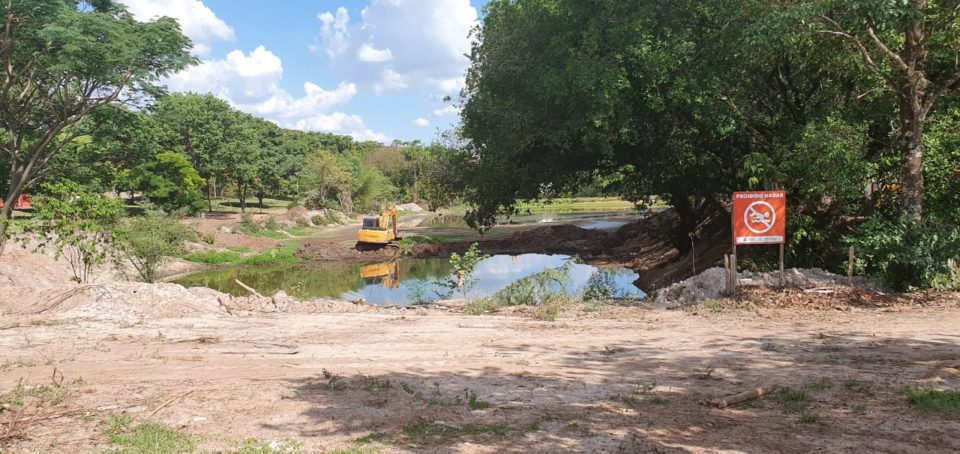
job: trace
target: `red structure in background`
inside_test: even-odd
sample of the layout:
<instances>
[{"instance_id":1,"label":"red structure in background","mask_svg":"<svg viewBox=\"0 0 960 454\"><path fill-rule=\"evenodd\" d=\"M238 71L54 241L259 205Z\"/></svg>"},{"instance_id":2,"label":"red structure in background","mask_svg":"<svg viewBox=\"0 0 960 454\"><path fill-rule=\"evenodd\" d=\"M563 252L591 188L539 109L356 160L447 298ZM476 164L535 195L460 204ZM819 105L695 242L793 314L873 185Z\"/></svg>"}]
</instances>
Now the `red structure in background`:
<instances>
[{"instance_id":1,"label":"red structure in background","mask_svg":"<svg viewBox=\"0 0 960 454\"><path fill-rule=\"evenodd\" d=\"M20 195L17 201L14 205L14 209L33 209L31 197L25 194L24 195ZM4 208L4 200L0 197L0 208Z\"/></svg>"}]
</instances>

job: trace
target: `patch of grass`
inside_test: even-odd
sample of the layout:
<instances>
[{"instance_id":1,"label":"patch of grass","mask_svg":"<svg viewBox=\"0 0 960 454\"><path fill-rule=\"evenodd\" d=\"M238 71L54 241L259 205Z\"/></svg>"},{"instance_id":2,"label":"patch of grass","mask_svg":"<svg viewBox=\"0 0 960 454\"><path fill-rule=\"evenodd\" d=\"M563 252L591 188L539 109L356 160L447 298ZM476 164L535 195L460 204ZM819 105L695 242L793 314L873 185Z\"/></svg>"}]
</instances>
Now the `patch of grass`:
<instances>
[{"instance_id":1,"label":"patch of grass","mask_svg":"<svg viewBox=\"0 0 960 454\"><path fill-rule=\"evenodd\" d=\"M0 366L0 371L6 371L12 368L29 367L33 367L37 365L35 361L27 359L18 359L13 361L7 360Z\"/></svg>"},{"instance_id":2,"label":"patch of grass","mask_svg":"<svg viewBox=\"0 0 960 454\"><path fill-rule=\"evenodd\" d=\"M860 415L862 415L866 413L866 404L857 402L858 403L850 403L848 406L849 410L854 413Z\"/></svg>"},{"instance_id":3,"label":"patch of grass","mask_svg":"<svg viewBox=\"0 0 960 454\"><path fill-rule=\"evenodd\" d=\"M567 304L567 300L563 298L555 298L544 302L537 306L537 310L535 311L534 316L537 320L555 322L563 308Z\"/></svg>"},{"instance_id":4,"label":"patch of grass","mask_svg":"<svg viewBox=\"0 0 960 454\"><path fill-rule=\"evenodd\" d=\"M849 391L859 393L870 393L870 384L867 382L859 380L849 379L842 383L843 388Z\"/></svg>"},{"instance_id":5,"label":"patch of grass","mask_svg":"<svg viewBox=\"0 0 960 454\"><path fill-rule=\"evenodd\" d=\"M342 376L331 372L326 369L322 369L323 378L327 380L328 387L333 390L339 391L347 388L347 383Z\"/></svg>"},{"instance_id":6,"label":"patch of grass","mask_svg":"<svg viewBox=\"0 0 960 454\"><path fill-rule=\"evenodd\" d=\"M714 299L707 299L701 302L700 307L705 311L713 313L720 313L724 311L724 307L718 300Z\"/></svg>"},{"instance_id":7,"label":"patch of grass","mask_svg":"<svg viewBox=\"0 0 960 454\"><path fill-rule=\"evenodd\" d=\"M912 406L923 411L952 414L960 414L960 392L956 391L942 391L925 388L914 388L908 390L906 393L907 402Z\"/></svg>"},{"instance_id":8,"label":"patch of grass","mask_svg":"<svg viewBox=\"0 0 960 454\"><path fill-rule=\"evenodd\" d=\"M231 264L240 262L243 258L242 254L232 251L212 251L197 251L183 255L182 258L188 261L210 265L218 265Z\"/></svg>"},{"instance_id":9,"label":"patch of grass","mask_svg":"<svg viewBox=\"0 0 960 454\"><path fill-rule=\"evenodd\" d=\"M831 388L833 385L829 378L821 378L821 379L805 384L805 388L815 391L820 391Z\"/></svg>"},{"instance_id":10,"label":"patch of grass","mask_svg":"<svg viewBox=\"0 0 960 454\"><path fill-rule=\"evenodd\" d=\"M252 266L277 265L286 264L292 264L301 260L294 255L300 246L293 244L289 244L278 248L267 251L251 256L245 258L241 261L241 265Z\"/></svg>"},{"instance_id":11,"label":"patch of grass","mask_svg":"<svg viewBox=\"0 0 960 454\"><path fill-rule=\"evenodd\" d=\"M248 246L244 246L240 245L242 246L233 246L226 248L230 251L242 254L247 253L251 251L251 248Z\"/></svg>"},{"instance_id":12,"label":"patch of grass","mask_svg":"<svg viewBox=\"0 0 960 454\"><path fill-rule=\"evenodd\" d=\"M392 389L393 386L391 381L387 379L382 380L376 377L361 376L361 383L363 388L368 391L382 391Z\"/></svg>"},{"instance_id":13,"label":"patch of grass","mask_svg":"<svg viewBox=\"0 0 960 454\"><path fill-rule=\"evenodd\" d=\"M492 298L481 298L472 301L464 307L463 312L467 315L481 315L489 313L499 308L504 307L502 303Z\"/></svg>"},{"instance_id":14,"label":"patch of grass","mask_svg":"<svg viewBox=\"0 0 960 454\"><path fill-rule=\"evenodd\" d=\"M422 420L415 425L405 428L401 432L403 438L407 445L414 446L445 444L457 439L468 436L492 435L502 437L507 435L512 431L507 426L499 424L493 425L481 425L467 424L459 427L450 425L442 424Z\"/></svg>"},{"instance_id":15,"label":"patch of grass","mask_svg":"<svg viewBox=\"0 0 960 454\"><path fill-rule=\"evenodd\" d=\"M821 417L818 409L813 408L809 408L800 412L799 419L798 419L800 423L809 424L817 424L821 423Z\"/></svg>"},{"instance_id":16,"label":"patch of grass","mask_svg":"<svg viewBox=\"0 0 960 454\"><path fill-rule=\"evenodd\" d=\"M652 382L638 384L632 393L628 395L619 395L618 398L625 403L635 408L641 404L664 405L671 401L667 398L659 395L655 393L656 383Z\"/></svg>"},{"instance_id":17,"label":"patch of grass","mask_svg":"<svg viewBox=\"0 0 960 454\"><path fill-rule=\"evenodd\" d=\"M33 387L27 391L27 395L43 402L55 405L62 402L68 396L68 389L63 386L54 384Z\"/></svg>"},{"instance_id":18,"label":"patch of grass","mask_svg":"<svg viewBox=\"0 0 960 454\"><path fill-rule=\"evenodd\" d=\"M215 244L217 240L217 236L216 233L209 233L202 235L201 239L205 243L209 245L211 245Z\"/></svg>"},{"instance_id":19,"label":"patch of grass","mask_svg":"<svg viewBox=\"0 0 960 454\"><path fill-rule=\"evenodd\" d=\"M811 405L813 400L806 390L794 388L786 387L780 390L777 397L783 409L784 413L801 413L807 410Z\"/></svg>"},{"instance_id":20,"label":"patch of grass","mask_svg":"<svg viewBox=\"0 0 960 454\"><path fill-rule=\"evenodd\" d=\"M130 427L134 419L128 415L122 415L113 418L109 421L110 427L106 432L111 446L110 453L123 454L171 454L190 453L196 451L196 439L192 436L153 422L146 422L134 428Z\"/></svg>"},{"instance_id":21,"label":"patch of grass","mask_svg":"<svg viewBox=\"0 0 960 454\"><path fill-rule=\"evenodd\" d=\"M35 319L30 321L30 326L57 326L61 325L65 323L65 321L59 320Z\"/></svg>"},{"instance_id":22,"label":"patch of grass","mask_svg":"<svg viewBox=\"0 0 960 454\"><path fill-rule=\"evenodd\" d=\"M228 454L297 454L301 453L302 443L292 438L285 438L274 441L264 441L254 438L247 438L238 444L235 450L227 451Z\"/></svg>"},{"instance_id":23,"label":"patch of grass","mask_svg":"<svg viewBox=\"0 0 960 454\"><path fill-rule=\"evenodd\" d=\"M466 390L465 394L467 407L473 410L480 410L489 408L494 405L490 403L479 399L476 393L471 390Z\"/></svg>"}]
</instances>

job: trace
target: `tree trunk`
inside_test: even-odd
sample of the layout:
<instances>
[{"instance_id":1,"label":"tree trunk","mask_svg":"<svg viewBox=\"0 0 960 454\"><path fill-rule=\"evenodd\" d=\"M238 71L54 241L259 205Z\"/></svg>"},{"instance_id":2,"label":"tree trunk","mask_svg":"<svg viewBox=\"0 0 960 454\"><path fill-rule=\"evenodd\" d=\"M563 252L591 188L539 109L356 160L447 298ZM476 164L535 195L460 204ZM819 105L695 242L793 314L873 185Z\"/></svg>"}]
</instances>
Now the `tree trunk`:
<instances>
[{"instance_id":1,"label":"tree trunk","mask_svg":"<svg viewBox=\"0 0 960 454\"><path fill-rule=\"evenodd\" d=\"M903 213L918 221L922 220L922 207L924 184L922 169L923 151L923 145L922 140L925 120L921 113L915 113L902 108L901 117L901 124L900 155L901 159L900 180L901 184L900 193L900 205Z\"/></svg>"},{"instance_id":2,"label":"tree trunk","mask_svg":"<svg viewBox=\"0 0 960 454\"><path fill-rule=\"evenodd\" d=\"M13 209L19 198L23 194L24 186L25 176L17 171L16 164L12 164L11 168L10 185L7 191L6 197L4 199L4 206L0 211L0 254L2 254L5 246L9 223L12 219Z\"/></svg>"}]
</instances>

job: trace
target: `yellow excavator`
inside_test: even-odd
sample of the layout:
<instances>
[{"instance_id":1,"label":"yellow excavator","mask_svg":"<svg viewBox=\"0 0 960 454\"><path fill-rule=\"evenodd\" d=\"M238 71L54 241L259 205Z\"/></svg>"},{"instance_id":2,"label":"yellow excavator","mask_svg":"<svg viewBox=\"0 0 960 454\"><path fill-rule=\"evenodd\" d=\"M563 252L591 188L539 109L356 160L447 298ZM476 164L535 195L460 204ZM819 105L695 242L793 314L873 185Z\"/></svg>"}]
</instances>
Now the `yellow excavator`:
<instances>
[{"instance_id":1,"label":"yellow excavator","mask_svg":"<svg viewBox=\"0 0 960 454\"><path fill-rule=\"evenodd\" d=\"M363 222L358 234L357 249L371 249L378 248L390 245L396 245L396 241L400 239L398 235L398 228L397 211L396 207L390 207L381 214L378 218L372 217L363 219Z\"/></svg>"}]
</instances>

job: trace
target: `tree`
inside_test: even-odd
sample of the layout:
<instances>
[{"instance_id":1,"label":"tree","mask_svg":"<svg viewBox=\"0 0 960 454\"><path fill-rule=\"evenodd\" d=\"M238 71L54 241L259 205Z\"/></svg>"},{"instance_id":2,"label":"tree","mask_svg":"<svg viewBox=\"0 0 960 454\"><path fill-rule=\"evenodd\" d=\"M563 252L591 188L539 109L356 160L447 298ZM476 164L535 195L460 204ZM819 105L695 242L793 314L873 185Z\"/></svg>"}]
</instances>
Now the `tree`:
<instances>
[{"instance_id":1,"label":"tree","mask_svg":"<svg viewBox=\"0 0 960 454\"><path fill-rule=\"evenodd\" d=\"M183 209L191 213L195 213L203 209L203 195L200 189L205 184L203 179L193 167L187 157L179 153L165 152L157 155L155 160L138 166L125 176L127 186L141 192L147 200L168 212L172 212Z\"/></svg>"},{"instance_id":2,"label":"tree","mask_svg":"<svg viewBox=\"0 0 960 454\"><path fill-rule=\"evenodd\" d=\"M211 94L200 95L192 93L182 94L177 93L165 96L159 99L154 109L157 122L162 125L163 135L162 143L168 149L181 151L186 154L199 174L206 182L205 192L209 211L213 209L212 200L223 164L221 157L223 147L228 143L234 143L227 134L235 115L229 104Z\"/></svg>"},{"instance_id":3,"label":"tree","mask_svg":"<svg viewBox=\"0 0 960 454\"><path fill-rule=\"evenodd\" d=\"M95 273L115 251L115 239L113 233L113 227L123 215L124 211L121 201L117 199L109 199L91 192L74 182L62 182L54 184L47 184L42 189L43 193L37 200L33 230L44 238L37 249L42 249L53 246L56 259L65 258L71 267L74 278L78 283L86 283L95 277Z\"/></svg>"},{"instance_id":4,"label":"tree","mask_svg":"<svg viewBox=\"0 0 960 454\"><path fill-rule=\"evenodd\" d=\"M138 22L117 2L110 0L87 2L64 0L4 0L0 5L0 65L4 69L0 81L0 122L3 128L0 147L8 157L9 175L5 193L5 200L15 200L42 175L51 159L85 131L79 127L95 108L116 102L134 102L157 90L156 84L160 78L196 62L189 52L192 43L181 32L176 20L163 18L148 22ZM0 241L5 237L8 221L12 215L12 204L7 203L0 213Z\"/></svg>"},{"instance_id":5,"label":"tree","mask_svg":"<svg viewBox=\"0 0 960 454\"><path fill-rule=\"evenodd\" d=\"M245 212L249 190L255 183L258 167L267 164L261 161L262 144L256 121L252 116L234 111L230 114L221 153L217 158L218 164L232 180L236 188L241 207L241 212Z\"/></svg>"},{"instance_id":6,"label":"tree","mask_svg":"<svg viewBox=\"0 0 960 454\"><path fill-rule=\"evenodd\" d=\"M317 151L310 155L306 160L305 182L306 186L317 192L317 205L322 208L329 208L328 201L335 196L338 190L347 186L351 175L339 165L336 158L332 153L324 151Z\"/></svg>"},{"instance_id":7,"label":"tree","mask_svg":"<svg viewBox=\"0 0 960 454\"><path fill-rule=\"evenodd\" d=\"M159 278L160 266L167 257L175 256L183 251L183 243L191 237L191 232L175 219L160 211L148 209L144 216L124 219L116 230L117 242L119 247L118 262L126 261L134 268L139 276L144 282L153 283Z\"/></svg>"},{"instance_id":8,"label":"tree","mask_svg":"<svg viewBox=\"0 0 960 454\"><path fill-rule=\"evenodd\" d=\"M924 194L923 161L924 148L923 139L927 119L943 95L957 88L960 77L960 62L956 59L960 49L960 5L954 0L908 0L900 2L866 1L832 1L816 3L817 18L822 26L817 29L819 33L836 36L850 43L849 48L860 56L867 68L881 78L886 89L892 93L897 102L898 110L900 165L900 204L903 211L916 220L922 220Z\"/></svg>"}]
</instances>

